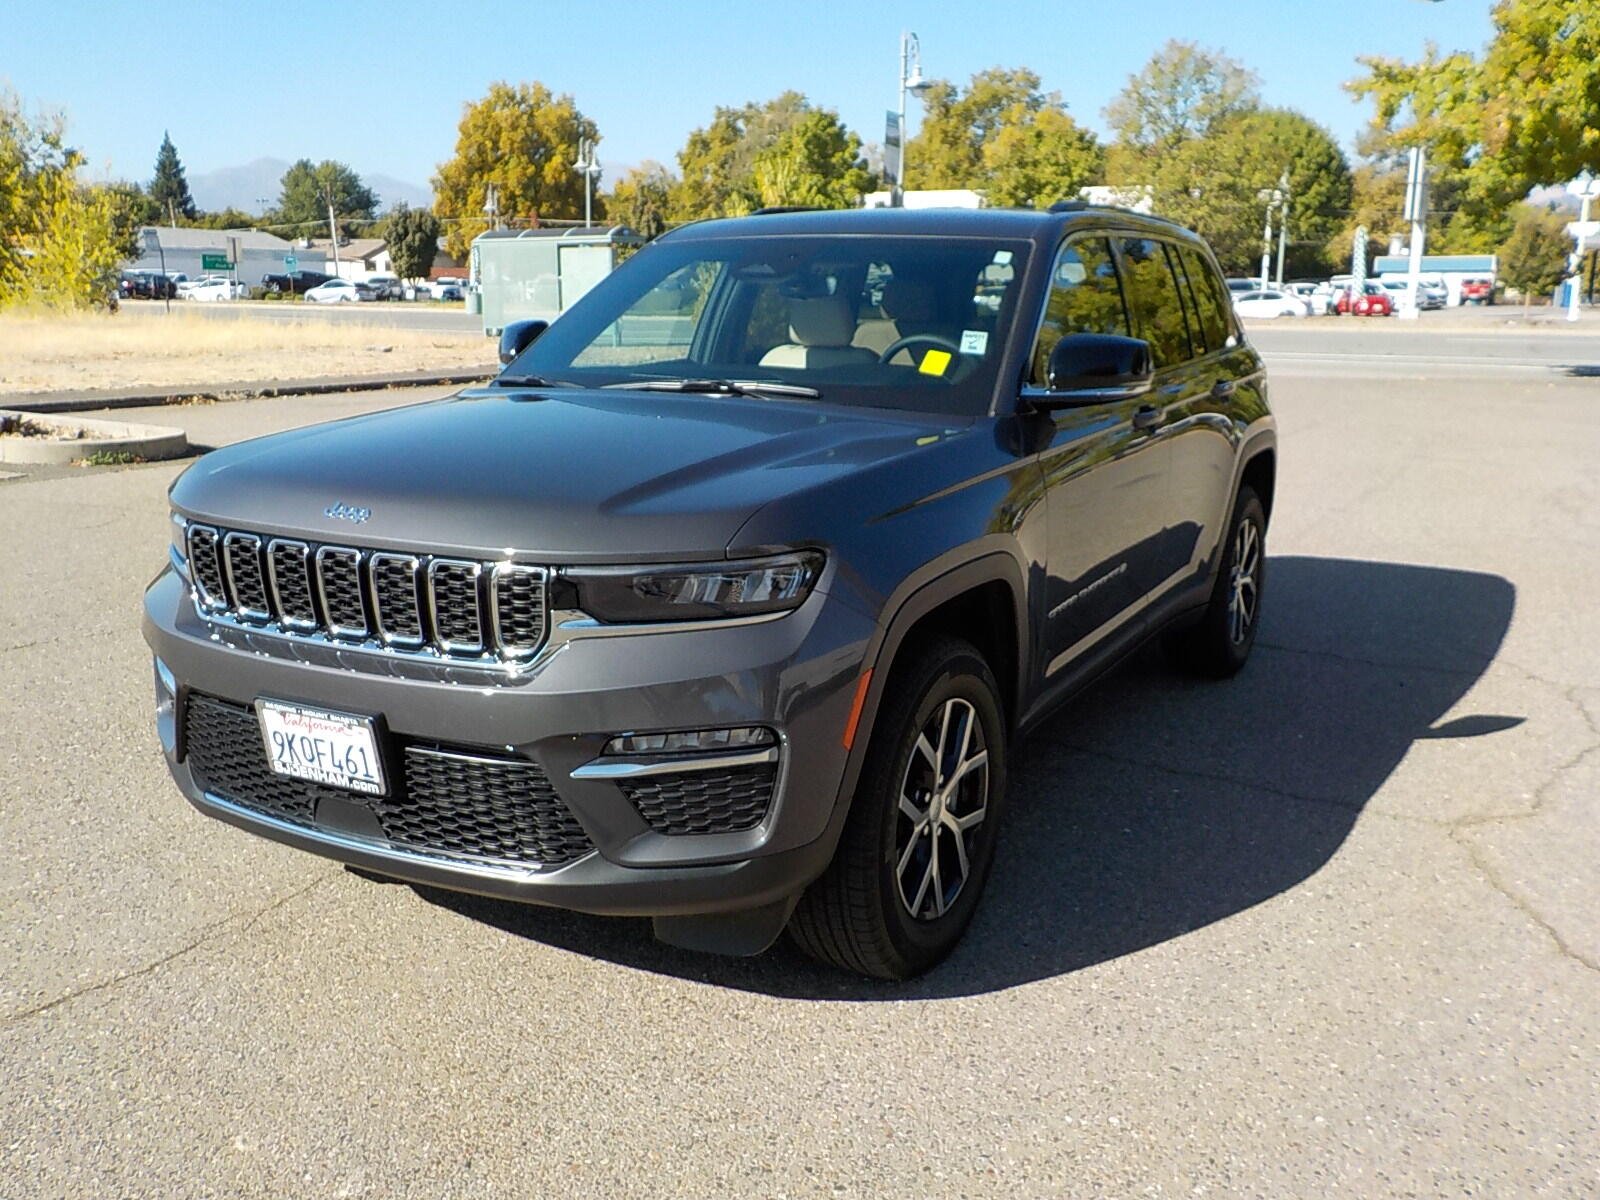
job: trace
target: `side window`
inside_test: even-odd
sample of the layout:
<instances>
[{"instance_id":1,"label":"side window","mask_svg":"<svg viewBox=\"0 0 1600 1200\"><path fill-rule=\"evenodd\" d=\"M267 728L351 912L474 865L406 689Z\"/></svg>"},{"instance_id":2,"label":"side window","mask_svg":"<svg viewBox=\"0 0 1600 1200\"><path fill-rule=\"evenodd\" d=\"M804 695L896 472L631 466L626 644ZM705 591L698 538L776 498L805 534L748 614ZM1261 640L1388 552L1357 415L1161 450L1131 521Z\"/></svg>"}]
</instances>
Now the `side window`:
<instances>
[{"instance_id":1,"label":"side window","mask_svg":"<svg viewBox=\"0 0 1600 1200\"><path fill-rule=\"evenodd\" d=\"M1223 285L1204 257L1196 250L1186 247L1179 251L1188 277L1199 320L1199 326L1208 350L1214 351L1224 348L1229 341L1230 333Z\"/></svg>"},{"instance_id":2,"label":"side window","mask_svg":"<svg viewBox=\"0 0 1600 1200\"><path fill-rule=\"evenodd\" d=\"M1156 368L1161 368L1181 363L1189 357L1189 345L1183 310L1177 287L1159 242L1151 238L1125 237L1120 240L1121 259L1129 311L1135 335L1150 343Z\"/></svg>"},{"instance_id":3,"label":"side window","mask_svg":"<svg viewBox=\"0 0 1600 1200\"><path fill-rule=\"evenodd\" d=\"M1178 292L1185 319L1190 358L1197 358L1205 353L1206 348L1196 313L1193 298L1179 256L1178 247L1171 243L1163 242L1163 249Z\"/></svg>"},{"instance_id":4,"label":"side window","mask_svg":"<svg viewBox=\"0 0 1600 1200\"><path fill-rule=\"evenodd\" d=\"M1045 386L1050 354L1063 336L1076 333L1096 333L1128 336L1128 321L1118 275L1108 242L1103 238L1087 238L1068 243L1058 254L1052 276L1050 291L1032 362L1029 383L1036 386Z\"/></svg>"}]
</instances>

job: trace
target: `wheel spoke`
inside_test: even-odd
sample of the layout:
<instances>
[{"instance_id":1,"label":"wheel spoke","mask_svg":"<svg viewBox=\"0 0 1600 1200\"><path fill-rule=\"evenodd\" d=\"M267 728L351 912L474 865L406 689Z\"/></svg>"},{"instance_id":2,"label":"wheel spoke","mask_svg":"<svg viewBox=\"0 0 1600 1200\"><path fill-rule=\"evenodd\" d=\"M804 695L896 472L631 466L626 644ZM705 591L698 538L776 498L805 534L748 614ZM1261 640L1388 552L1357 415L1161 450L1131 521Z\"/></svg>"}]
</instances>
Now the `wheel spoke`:
<instances>
[{"instance_id":1,"label":"wheel spoke","mask_svg":"<svg viewBox=\"0 0 1600 1200\"><path fill-rule=\"evenodd\" d=\"M922 879L915 896L909 907L913 916L920 916L924 900L931 885L936 884L937 866L937 847L935 844L928 865L925 869Z\"/></svg>"},{"instance_id":2,"label":"wheel spoke","mask_svg":"<svg viewBox=\"0 0 1600 1200\"><path fill-rule=\"evenodd\" d=\"M946 703L941 713L939 734L936 755L934 786L937 790L943 783L944 769L948 740L950 720L954 706L954 701Z\"/></svg>"},{"instance_id":3,"label":"wheel spoke","mask_svg":"<svg viewBox=\"0 0 1600 1200\"><path fill-rule=\"evenodd\" d=\"M961 834L983 822L986 816L986 803L970 813L951 817L955 827Z\"/></svg>"},{"instance_id":4,"label":"wheel spoke","mask_svg":"<svg viewBox=\"0 0 1600 1200\"><path fill-rule=\"evenodd\" d=\"M901 884L903 893L903 876L924 834L920 831L916 831L908 841L904 851L901 855L896 867L896 875Z\"/></svg>"},{"instance_id":5,"label":"wheel spoke","mask_svg":"<svg viewBox=\"0 0 1600 1200\"><path fill-rule=\"evenodd\" d=\"M946 813L945 823L949 828L956 848L961 882L964 883L970 871L970 867L963 834L954 817Z\"/></svg>"},{"instance_id":6,"label":"wheel spoke","mask_svg":"<svg viewBox=\"0 0 1600 1200\"><path fill-rule=\"evenodd\" d=\"M925 757L934 773L936 784L939 771L939 764L936 752L928 740L925 732L919 734L916 744L916 750Z\"/></svg>"},{"instance_id":7,"label":"wheel spoke","mask_svg":"<svg viewBox=\"0 0 1600 1200\"><path fill-rule=\"evenodd\" d=\"M955 771L946 787L947 790L953 791L956 785L967 775L978 768L986 765L988 760L988 750L981 750L961 762Z\"/></svg>"},{"instance_id":8,"label":"wheel spoke","mask_svg":"<svg viewBox=\"0 0 1600 1200\"><path fill-rule=\"evenodd\" d=\"M918 808L915 803L902 793L899 799L899 811L912 821L914 830L919 829L927 817L927 810Z\"/></svg>"},{"instance_id":9,"label":"wheel spoke","mask_svg":"<svg viewBox=\"0 0 1600 1200\"><path fill-rule=\"evenodd\" d=\"M938 830L940 828L936 825L930 828L931 870L933 886L934 917L942 916L946 908L944 889L941 875Z\"/></svg>"}]
</instances>

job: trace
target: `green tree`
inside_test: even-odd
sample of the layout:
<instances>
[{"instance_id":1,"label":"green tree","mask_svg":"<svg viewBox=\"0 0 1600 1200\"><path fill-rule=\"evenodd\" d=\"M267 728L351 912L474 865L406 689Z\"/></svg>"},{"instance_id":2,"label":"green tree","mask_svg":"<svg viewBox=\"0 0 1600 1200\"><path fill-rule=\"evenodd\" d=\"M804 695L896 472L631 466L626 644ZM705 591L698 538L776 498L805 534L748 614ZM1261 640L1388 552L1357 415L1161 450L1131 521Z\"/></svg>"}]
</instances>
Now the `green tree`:
<instances>
[{"instance_id":1,"label":"green tree","mask_svg":"<svg viewBox=\"0 0 1600 1200\"><path fill-rule=\"evenodd\" d=\"M639 166L632 168L617 182L608 198L607 208L611 218L649 239L653 239L665 231L668 226L674 190L679 184L678 178L667 168L658 162L647 161Z\"/></svg>"},{"instance_id":2,"label":"green tree","mask_svg":"<svg viewBox=\"0 0 1600 1200\"><path fill-rule=\"evenodd\" d=\"M836 114L827 110L813 109L803 114L756 157L751 181L755 195L761 205L802 205L826 208L854 207L864 192L872 189L874 179L861 156L860 137L846 129Z\"/></svg>"},{"instance_id":3,"label":"green tree","mask_svg":"<svg viewBox=\"0 0 1600 1200\"><path fill-rule=\"evenodd\" d=\"M1026 122L1048 106L1061 108L1059 97L1041 94L1039 76L1026 68L1008 69L996 67L973 74L965 91L946 80L933 81L923 96L923 118L918 133L905 145L907 176L912 186L919 189L984 188L990 175L984 160L985 147L1006 125Z\"/></svg>"},{"instance_id":4,"label":"green tree","mask_svg":"<svg viewBox=\"0 0 1600 1200\"><path fill-rule=\"evenodd\" d=\"M814 110L802 93L789 90L762 104L750 103L738 108L716 107L710 124L692 131L678 157L682 177L673 191L671 211L674 222L743 214L761 204L755 179L758 158L772 148L779 138ZM774 184L785 167L770 159L766 169Z\"/></svg>"},{"instance_id":5,"label":"green tree","mask_svg":"<svg viewBox=\"0 0 1600 1200\"><path fill-rule=\"evenodd\" d=\"M196 208L186 181L185 172L169 134L164 132L163 141L159 149L152 181L147 192L162 215L162 220L193 219L196 214Z\"/></svg>"},{"instance_id":6,"label":"green tree","mask_svg":"<svg viewBox=\"0 0 1600 1200\"><path fill-rule=\"evenodd\" d=\"M258 216L230 206L218 211L203 211L198 214L192 223L195 227L218 230L249 229L259 226L263 220Z\"/></svg>"},{"instance_id":7,"label":"green tree","mask_svg":"<svg viewBox=\"0 0 1600 1200\"><path fill-rule=\"evenodd\" d=\"M1058 200L1075 196L1081 188L1104 177L1105 153L1092 132L1076 124L1060 104L1051 99L1035 114L1024 114L1021 119L1006 121L982 149L987 203L1007 207L1041 207Z\"/></svg>"},{"instance_id":8,"label":"green tree","mask_svg":"<svg viewBox=\"0 0 1600 1200\"><path fill-rule=\"evenodd\" d=\"M289 236L313 235L328 224L330 196L338 220L372 220L380 200L362 181L359 175L346 164L330 159L314 165L309 159L301 159L292 165L281 179L279 201L269 223L287 227Z\"/></svg>"},{"instance_id":9,"label":"green tree","mask_svg":"<svg viewBox=\"0 0 1600 1200\"><path fill-rule=\"evenodd\" d=\"M1566 277L1569 259L1574 243L1565 230L1565 220L1559 215L1532 205L1523 205L1516 219L1513 232L1500 251L1500 275L1508 285L1521 291L1525 310L1534 297L1546 297Z\"/></svg>"},{"instance_id":10,"label":"green tree","mask_svg":"<svg viewBox=\"0 0 1600 1200\"><path fill-rule=\"evenodd\" d=\"M1111 180L1115 184L1152 186L1156 210L1205 235L1226 270L1242 272L1259 263L1266 206L1263 194L1277 188L1285 171L1289 179L1289 244L1285 270L1290 276L1320 271L1329 265L1329 244L1346 222L1353 200L1351 172L1342 150L1327 129L1289 109L1259 109L1236 114L1199 137L1189 139L1161 155L1146 157L1135 155L1122 160L1119 169L1137 173Z\"/></svg>"},{"instance_id":11,"label":"green tree","mask_svg":"<svg viewBox=\"0 0 1600 1200\"><path fill-rule=\"evenodd\" d=\"M83 156L64 145L64 126L59 118L29 119L15 93L0 90L0 305L84 306L105 301L125 256L127 229L118 227L117 194L109 187L85 187L77 178Z\"/></svg>"},{"instance_id":12,"label":"green tree","mask_svg":"<svg viewBox=\"0 0 1600 1200\"><path fill-rule=\"evenodd\" d=\"M1220 52L1206 49L1193 42L1169 40L1125 86L1103 112L1119 143L1141 154L1165 153L1196 139L1205 138L1228 121L1259 106L1258 77L1241 63Z\"/></svg>"},{"instance_id":13,"label":"green tree","mask_svg":"<svg viewBox=\"0 0 1600 1200\"><path fill-rule=\"evenodd\" d=\"M402 279L426 278L437 254L441 227L433 213L424 208L413 209L400 201L387 216L382 226L395 274Z\"/></svg>"},{"instance_id":14,"label":"green tree","mask_svg":"<svg viewBox=\"0 0 1600 1200\"><path fill-rule=\"evenodd\" d=\"M581 139L600 140L597 125L579 111L571 95L554 96L541 82L510 84L496 81L483 99L466 105L459 127L454 157L440 165L433 181L436 215L448 226L447 245L451 254L464 257L473 237L491 227L484 210L489 185L495 186L501 219L574 218L583 215L584 179L574 168Z\"/></svg>"},{"instance_id":15,"label":"green tree","mask_svg":"<svg viewBox=\"0 0 1600 1200\"><path fill-rule=\"evenodd\" d=\"M1442 55L1431 43L1417 62L1381 57L1360 58L1365 74L1345 85L1356 97L1370 99L1375 107L1369 139L1376 152L1394 153L1414 145L1427 146L1436 183L1440 175L1461 174L1459 206L1485 237L1513 222L1512 207L1536 186L1564 182L1586 169L1600 172L1600 6L1564 0L1499 0L1493 11L1494 34L1483 56L1461 53Z\"/></svg>"}]
</instances>

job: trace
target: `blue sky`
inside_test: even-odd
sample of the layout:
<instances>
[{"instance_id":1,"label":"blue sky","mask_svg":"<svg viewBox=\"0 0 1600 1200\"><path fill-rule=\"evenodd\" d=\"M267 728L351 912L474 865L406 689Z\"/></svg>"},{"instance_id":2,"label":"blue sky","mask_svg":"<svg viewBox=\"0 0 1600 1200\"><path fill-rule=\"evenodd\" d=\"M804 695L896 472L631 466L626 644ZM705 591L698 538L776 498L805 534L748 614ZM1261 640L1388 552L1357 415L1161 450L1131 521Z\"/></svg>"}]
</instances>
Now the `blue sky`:
<instances>
[{"instance_id":1,"label":"blue sky","mask_svg":"<svg viewBox=\"0 0 1600 1200\"><path fill-rule=\"evenodd\" d=\"M601 156L610 171L651 158L671 163L687 132L708 120L714 106L767 98L791 87L834 109L868 141L882 140L883 111L894 104L899 32L906 27L920 34L926 73L961 80L989 65L1030 65L1092 127L1103 129L1101 108L1169 36L1222 48L1259 72L1266 101L1303 110L1350 145L1366 114L1339 87L1356 72L1356 54L1418 55L1429 38L1447 49L1479 49L1490 37L1490 0L1225 0L1011 0L905 4L873 2L591 4L416 0L255 3L77 0L4 0L0 32L0 75L33 106L60 107L95 174L144 179L150 174L163 129L169 129L187 169L196 174L262 157L342 159L360 170L426 184L436 164L450 155L463 102L481 95L491 80L539 80L574 97L603 133Z\"/></svg>"}]
</instances>

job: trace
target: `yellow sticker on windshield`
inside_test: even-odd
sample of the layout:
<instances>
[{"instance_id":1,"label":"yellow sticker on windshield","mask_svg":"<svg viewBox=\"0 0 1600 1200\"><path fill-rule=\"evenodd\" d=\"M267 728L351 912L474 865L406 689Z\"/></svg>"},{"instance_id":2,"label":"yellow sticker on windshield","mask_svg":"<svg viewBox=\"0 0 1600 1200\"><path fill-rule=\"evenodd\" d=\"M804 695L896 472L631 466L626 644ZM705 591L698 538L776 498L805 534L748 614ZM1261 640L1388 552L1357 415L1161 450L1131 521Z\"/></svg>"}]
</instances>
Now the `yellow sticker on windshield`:
<instances>
[{"instance_id":1,"label":"yellow sticker on windshield","mask_svg":"<svg viewBox=\"0 0 1600 1200\"><path fill-rule=\"evenodd\" d=\"M952 354L946 351L935 349L929 349L925 354L918 368L921 373L936 376L942 376L952 360Z\"/></svg>"}]
</instances>

